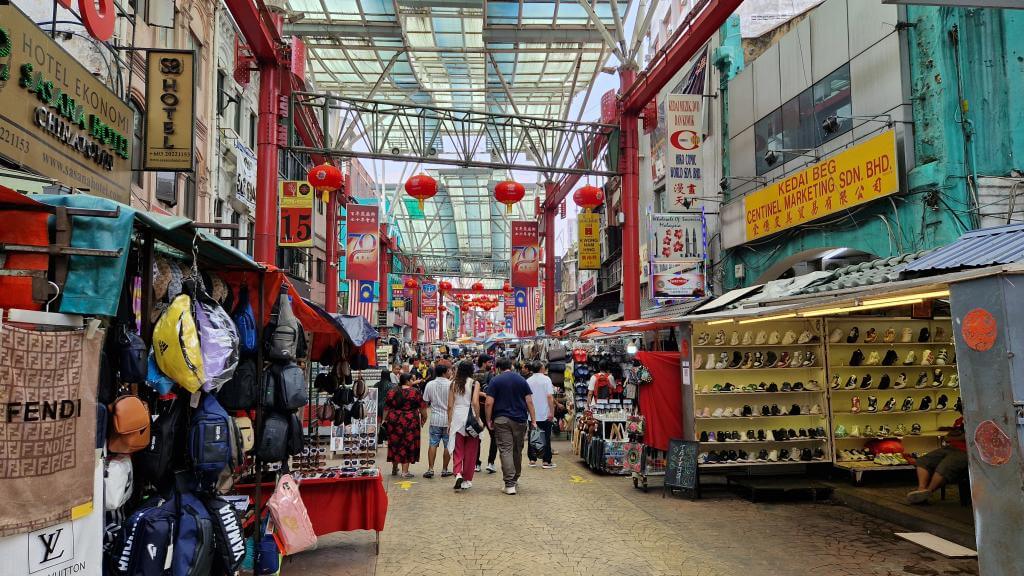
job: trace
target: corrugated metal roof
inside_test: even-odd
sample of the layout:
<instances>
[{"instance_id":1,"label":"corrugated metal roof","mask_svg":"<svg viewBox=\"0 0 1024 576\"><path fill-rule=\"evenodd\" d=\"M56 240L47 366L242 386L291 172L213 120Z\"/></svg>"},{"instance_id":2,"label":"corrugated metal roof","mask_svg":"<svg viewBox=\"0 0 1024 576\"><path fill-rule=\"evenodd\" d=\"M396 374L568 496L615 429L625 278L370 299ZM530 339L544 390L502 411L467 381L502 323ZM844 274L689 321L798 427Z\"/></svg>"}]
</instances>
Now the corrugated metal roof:
<instances>
[{"instance_id":1,"label":"corrugated metal roof","mask_svg":"<svg viewBox=\"0 0 1024 576\"><path fill-rule=\"evenodd\" d=\"M695 300L693 301L685 302L663 306L653 307L645 309L641 311L641 319L671 316L677 316L685 314L697 307L703 300Z\"/></svg>"},{"instance_id":2,"label":"corrugated metal roof","mask_svg":"<svg viewBox=\"0 0 1024 576\"><path fill-rule=\"evenodd\" d=\"M958 240L947 246L938 249L908 265L903 269L910 271L944 270L958 268L987 266L997 264L1008 264L1024 260L1024 223L976 230L964 234Z\"/></svg>"}]
</instances>

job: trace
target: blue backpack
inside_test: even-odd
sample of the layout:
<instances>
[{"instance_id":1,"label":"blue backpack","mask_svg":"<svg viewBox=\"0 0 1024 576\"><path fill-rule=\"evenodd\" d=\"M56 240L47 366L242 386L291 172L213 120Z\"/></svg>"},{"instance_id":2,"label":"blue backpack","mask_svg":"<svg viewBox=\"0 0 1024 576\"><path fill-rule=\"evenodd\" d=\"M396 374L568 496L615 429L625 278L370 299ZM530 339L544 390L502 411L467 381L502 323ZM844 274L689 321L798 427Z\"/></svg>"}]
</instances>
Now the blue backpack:
<instances>
[{"instance_id":1,"label":"blue backpack","mask_svg":"<svg viewBox=\"0 0 1024 576\"><path fill-rule=\"evenodd\" d=\"M209 576L212 572L214 557L214 523L207 509L197 497L188 491L177 495L178 519L177 533L174 543L172 570L172 576Z\"/></svg>"},{"instance_id":2,"label":"blue backpack","mask_svg":"<svg viewBox=\"0 0 1024 576\"><path fill-rule=\"evenodd\" d=\"M247 286L243 284L240 289L239 294L239 299L232 318L236 326L239 339L239 344L240 352L252 354L256 353L258 344L258 336L255 318L253 310L249 300L248 290Z\"/></svg>"},{"instance_id":3,"label":"blue backpack","mask_svg":"<svg viewBox=\"0 0 1024 576\"><path fill-rule=\"evenodd\" d=\"M120 537L120 551L114 562L114 572L119 575L128 576L164 576L167 563L167 553L172 548L176 525L176 512L171 502L159 497L152 497L146 501L129 516Z\"/></svg>"},{"instance_id":4,"label":"blue backpack","mask_svg":"<svg viewBox=\"0 0 1024 576\"><path fill-rule=\"evenodd\" d=\"M211 490L215 487L222 472L234 464L233 460L237 460L242 453L241 438L234 421L211 394L204 393L201 402L192 415L188 441L188 450L200 490Z\"/></svg>"}]
</instances>

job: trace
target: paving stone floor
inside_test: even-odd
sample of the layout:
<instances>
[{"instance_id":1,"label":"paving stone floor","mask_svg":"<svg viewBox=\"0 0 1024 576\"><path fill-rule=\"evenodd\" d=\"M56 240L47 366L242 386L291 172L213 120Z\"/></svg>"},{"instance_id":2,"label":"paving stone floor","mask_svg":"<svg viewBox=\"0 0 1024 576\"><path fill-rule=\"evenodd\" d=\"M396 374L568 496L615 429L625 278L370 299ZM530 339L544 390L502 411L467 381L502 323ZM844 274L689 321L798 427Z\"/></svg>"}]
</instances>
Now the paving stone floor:
<instances>
[{"instance_id":1,"label":"paving stone floor","mask_svg":"<svg viewBox=\"0 0 1024 576\"><path fill-rule=\"evenodd\" d=\"M287 561L281 574L319 576L376 575L530 575L829 576L957 576L978 574L974 560L950 560L893 536L900 528L838 505L802 503L752 503L719 490L696 502L683 498L663 498L659 489L646 494L633 488L629 478L593 475L572 455L568 443L557 442L556 470L525 468L518 496L501 494L500 474L480 473L470 491L454 494L450 478L423 479L424 461L412 467L417 476L407 484L386 476L390 505L386 529L381 536L380 556L373 556L373 534L367 531L322 536L317 549L299 554Z\"/></svg>"}]
</instances>

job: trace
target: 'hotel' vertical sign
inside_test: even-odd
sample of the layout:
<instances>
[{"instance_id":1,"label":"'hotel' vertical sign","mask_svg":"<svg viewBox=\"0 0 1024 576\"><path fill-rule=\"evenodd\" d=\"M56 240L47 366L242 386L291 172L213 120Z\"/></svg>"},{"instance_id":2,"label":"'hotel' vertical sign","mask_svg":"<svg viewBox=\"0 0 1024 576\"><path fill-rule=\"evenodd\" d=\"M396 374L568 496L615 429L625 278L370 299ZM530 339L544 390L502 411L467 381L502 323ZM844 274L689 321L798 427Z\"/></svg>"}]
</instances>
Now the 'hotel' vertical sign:
<instances>
[{"instance_id":1,"label":"'hotel' vertical sign","mask_svg":"<svg viewBox=\"0 0 1024 576\"><path fill-rule=\"evenodd\" d=\"M147 54L147 95L145 146L143 161L143 170L174 172L187 172L193 170L194 145L194 102L195 96L194 77L195 73L194 52L177 50L150 50Z\"/></svg>"}]
</instances>

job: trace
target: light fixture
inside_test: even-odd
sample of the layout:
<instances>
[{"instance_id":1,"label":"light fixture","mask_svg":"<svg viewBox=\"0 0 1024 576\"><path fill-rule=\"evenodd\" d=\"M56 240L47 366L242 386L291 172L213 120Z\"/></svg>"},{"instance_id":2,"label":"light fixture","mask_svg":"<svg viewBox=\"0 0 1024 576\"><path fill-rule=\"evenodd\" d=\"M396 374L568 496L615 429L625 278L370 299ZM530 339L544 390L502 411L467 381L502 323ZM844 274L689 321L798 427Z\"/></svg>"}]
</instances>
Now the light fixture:
<instances>
[{"instance_id":1,"label":"light fixture","mask_svg":"<svg viewBox=\"0 0 1024 576\"><path fill-rule=\"evenodd\" d=\"M764 162L770 167L775 165L779 160L779 153L786 154L793 154L798 157L803 156L813 157L816 162L819 158L812 147L806 149L781 149L777 150L769 149L764 153Z\"/></svg>"},{"instance_id":2,"label":"light fixture","mask_svg":"<svg viewBox=\"0 0 1024 576\"><path fill-rule=\"evenodd\" d=\"M797 313L788 313L790 314L785 314L763 317L755 318L744 320L739 321L739 324L746 324L769 321L778 320L797 317Z\"/></svg>"},{"instance_id":3,"label":"light fixture","mask_svg":"<svg viewBox=\"0 0 1024 576\"><path fill-rule=\"evenodd\" d=\"M632 343L628 344L626 349L627 353L631 355L635 355L637 353L638 349L636 344L631 342Z\"/></svg>"},{"instance_id":4,"label":"light fixture","mask_svg":"<svg viewBox=\"0 0 1024 576\"><path fill-rule=\"evenodd\" d=\"M908 299L869 304L857 304L845 307L825 309L818 310L800 313L800 317L811 317L834 314L840 314L850 312L856 312L875 309L894 307L904 305L917 304L923 302L923 298L911 298Z\"/></svg>"},{"instance_id":5,"label":"light fixture","mask_svg":"<svg viewBox=\"0 0 1024 576\"><path fill-rule=\"evenodd\" d=\"M733 319L723 319L719 320L716 320L708 322L708 326L714 325L718 325L722 324L731 323L733 322Z\"/></svg>"},{"instance_id":6,"label":"light fixture","mask_svg":"<svg viewBox=\"0 0 1024 576\"><path fill-rule=\"evenodd\" d=\"M756 183L763 186L767 184L767 179L763 177L744 177L730 176L728 177L724 177L718 182L722 192L727 192L730 188L729 182L735 180L741 181L745 183Z\"/></svg>"},{"instance_id":7,"label":"light fixture","mask_svg":"<svg viewBox=\"0 0 1024 576\"><path fill-rule=\"evenodd\" d=\"M941 290L937 291L915 294L911 294L892 297L871 299L863 301L863 304L867 305L884 303L913 299L926 299L944 297L950 294L949 290Z\"/></svg>"},{"instance_id":8,"label":"light fixture","mask_svg":"<svg viewBox=\"0 0 1024 576\"><path fill-rule=\"evenodd\" d=\"M823 309L804 312L798 313L802 317L814 317L840 313L849 309L847 308L829 308L827 309Z\"/></svg>"},{"instance_id":9,"label":"light fixture","mask_svg":"<svg viewBox=\"0 0 1024 576\"><path fill-rule=\"evenodd\" d=\"M847 248L841 247L830 251L825 254L821 256L821 260L827 260L835 258L843 254L847 251Z\"/></svg>"},{"instance_id":10,"label":"light fixture","mask_svg":"<svg viewBox=\"0 0 1024 576\"><path fill-rule=\"evenodd\" d=\"M887 114L875 116L840 116L836 114L832 114L822 121L821 128L824 133L829 135L834 134L839 131L840 127L839 120L852 120L859 119L868 122L877 122L886 124L887 128L892 128L894 123L891 116ZM881 117L885 117L885 120L880 120Z\"/></svg>"}]
</instances>

